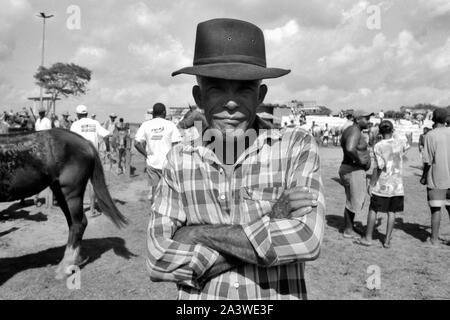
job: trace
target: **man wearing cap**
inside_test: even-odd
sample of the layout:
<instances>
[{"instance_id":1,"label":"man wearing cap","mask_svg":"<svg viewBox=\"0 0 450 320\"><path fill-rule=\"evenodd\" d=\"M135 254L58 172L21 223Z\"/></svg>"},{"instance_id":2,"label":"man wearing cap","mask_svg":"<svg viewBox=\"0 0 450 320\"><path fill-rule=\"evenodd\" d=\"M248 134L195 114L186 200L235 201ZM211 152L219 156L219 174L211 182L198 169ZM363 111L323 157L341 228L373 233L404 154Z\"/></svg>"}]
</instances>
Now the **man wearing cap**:
<instances>
[{"instance_id":1,"label":"man wearing cap","mask_svg":"<svg viewBox=\"0 0 450 320\"><path fill-rule=\"evenodd\" d=\"M432 120L434 123L434 129L427 133L425 137L423 157L424 167L422 176L420 183L427 186L427 193L428 201L431 211L431 236L428 242L433 246L439 246L439 232L441 216L441 210L444 205L450 216L450 128L446 127L447 111L443 108L434 109Z\"/></svg>"},{"instance_id":2,"label":"man wearing cap","mask_svg":"<svg viewBox=\"0 0 450 320\"><path fill-rule=\"evenodd\" d=\"M268 89L260 80L281 77L291 70L266 67L264 36L260 28L250 23L232 19L215 19L198 24L193 66L176 71L172 75L184 73L197 76L197 82L192 91L196 104L204 111L208 126L198 140L177 145L168 152L162 172L162 178L157 188L148 230L148 255L147 264L151 278L156 281L173 281L177 283L180 299L306 299L304 273L305 261L318 258L324 229L324 214L325 208L317 145L311 134L298 128L275 130L256 116L256 109L263 101Z\"/></svg>"},{"instance_id":3,"label":"man wearing cap","mask_svg":"<svg viewBox=\"0 0 450 320\"><path fill-rule=\"evenodd\" d=\"M174 123L165 119L166 115L166 108L164 104L160 103L155 103L152 110L153 117L152 119L144 122L139 128L135 136L135 147L146 159L147 166L146 171L149 178L151 190L151 203L153 203L156 187L160 180L163 166L166 156L172 146L181 141L181 137ZM146 144L144 148L144 143Z\"/></svg>"},{"instance_id":4,"label":"man wearing cap","mask_svg":"<svg viewBox=\"0 0 450 320\"><path fill-rule=\"evenodd\" d=\"M73 123L70 128L70 131L74 132L80 135L91 142L98 151L99 144L99 139L102 139L106 137L110 134L109 131L102 127L98 121L91 119L87 117L88 113L86 105L78 105L76 108L76 112L78 120ZM95 194L91 185L89 189L90 199L90 208L91 216L94 217L100 215L95 210Z\"/></svg>"},{"instance_id":5,"label":"man wearing cap","mask_svg":"<svg viewBox=\"0 0 450 320\"><path fill-rule=\"evenodd\" d=\"M60 128L68 130L70 130L70 128L72 124L68 117L69 117L69 111L68 113L67 111L62 114L62 120L60 122Z\"/></svg>"},{"instance_id":6,"label":"man wearing cap","mask_svg":"<svg viewBox=\"0 0 450 320\"><path fill-rule=\"evenodd\" d=\"M39 108L38 112L39 118L36 120L35 125L35 129L36 131L49 130L52 128L52 124L49 118L46 117L46 112L45 108Z\"/></svg>"},{"instance_id":7,"label":"man wearing cap","mask_svg":"<svg viewBox=\"0 0 450 320\"><path fill-rule=\"evenodd\" d=\"M346 199L346 203L344 213L344 221L345 225L343 235L346 238L357 239L360 237L354 226L354 221L355 215L361 213L365 202L367 186L366 175L366 171L370 169L371 160L367 142L361 130L367 129L370 118L374 113L358 110L353 113L354 123L343 131L341 141L341 146L343 150L343 160L339 170L339 174L341 182L345 189Z\"/></svg>"}]
</instances>

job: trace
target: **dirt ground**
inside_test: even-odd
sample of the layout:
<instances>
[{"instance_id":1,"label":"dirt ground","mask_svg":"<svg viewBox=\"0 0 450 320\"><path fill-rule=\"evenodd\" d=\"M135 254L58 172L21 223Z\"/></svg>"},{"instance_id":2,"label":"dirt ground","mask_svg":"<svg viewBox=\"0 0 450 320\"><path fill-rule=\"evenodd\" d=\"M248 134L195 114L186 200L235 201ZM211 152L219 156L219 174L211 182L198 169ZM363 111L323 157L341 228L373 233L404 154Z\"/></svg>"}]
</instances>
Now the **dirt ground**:
<instances>
[{"instance_id":1,"label":"dirt ground","mask_svg":"<svg viewBox=\"0 0 450 320\"><path fill-rule=\"evenodd\" d=\"M30 200L23 208L17 203L0 203L0 299L176 299L176 289L173 283L154 283L149 280L145 265L145 241L148 218L147 184L142 158L134 157L138 176L130 178L106 171L107 183L120 211L130 219L130 226L120 231L104 216L89 219L89 223L83 241L83 254L91 258L81 271L81 290L68 290L65 280L54 280L54 272L57 264L62 257L68 234L65 218L59 208L34 207ZM416 146L410 150L405 165L405 212L397 217L391 249L384 249L381 244L385 230L385 217L380 214L376 245L370 248L359 246L342 237L343 213L345 198L337 173L342 154L340 148L321 148L322 176L326 191L327 221L324 240L320 257L315 261L306 264L306 281L310 299L450 299L450 247L443 245L439 248L428 248L425 243L430 231L430 214L427 206L425 188L419 184L420 162ZM372 264L380 267L381 287L378 291L366 289L366 280L370 275L367 270ZM444 213L440 233L445 236L450 236L449 216ZM366 226L367 211L356 219L358 224Z\"/></svg>"}]
</instances>

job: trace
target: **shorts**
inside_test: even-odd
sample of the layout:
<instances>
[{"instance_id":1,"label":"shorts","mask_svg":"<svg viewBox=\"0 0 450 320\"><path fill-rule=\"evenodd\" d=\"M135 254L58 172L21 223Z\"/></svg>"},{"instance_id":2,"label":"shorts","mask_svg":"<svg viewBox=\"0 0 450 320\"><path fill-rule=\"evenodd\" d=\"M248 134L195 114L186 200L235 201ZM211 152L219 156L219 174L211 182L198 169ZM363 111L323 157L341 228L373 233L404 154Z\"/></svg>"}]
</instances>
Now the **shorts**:
<instances>
[{"instance_id":1,"label":"shorts","mask_svg":"<svg viewBox=\"0 0 450 320\"><path fill-rule=\"evenodd\" d=\"M430 207L439 208L445 205L446 206L450 206L450 189L433 189L427 188L427 197L428 203Z\"/></svg>"},{"instance_id":2,"label":"shorts","mask_svg":"<svg viewBox=\"0 0 450 320\"><path fill-rule=\"evenodd\" d=\"M370 205L370 210L372 210L376 212L385 212L383 213L393 212L395 213L404 211L404 196L400 196L386 197L375 195L373 194L371 198Z\"/></svg>"},{"instance_id":3,"label":"shorts","mask_svg":"<svg viewBox=\"0 0 450 320\"><path fill-rule=\"evenodd\" d=\"M339 169L340 180L345 189L346 199L346 203L345 208L354 213L357 214L361 212L364 206L367 192L367 188L366 173L364 169L356 168L350 165L342 164Z\"/></svg>"},{"instance_id":4,"label":"shorts","mask_svg":"<svg viewBox=\"0 0 450 320\"><path fill-rule=\"evenodd\" d=\"M146 171L150 181L150 186L152 187L156 187L158 184L160 180L162 175L162 171L161 169L157 169L149 166L147 166Z\"/></svg>"}]
</instances>

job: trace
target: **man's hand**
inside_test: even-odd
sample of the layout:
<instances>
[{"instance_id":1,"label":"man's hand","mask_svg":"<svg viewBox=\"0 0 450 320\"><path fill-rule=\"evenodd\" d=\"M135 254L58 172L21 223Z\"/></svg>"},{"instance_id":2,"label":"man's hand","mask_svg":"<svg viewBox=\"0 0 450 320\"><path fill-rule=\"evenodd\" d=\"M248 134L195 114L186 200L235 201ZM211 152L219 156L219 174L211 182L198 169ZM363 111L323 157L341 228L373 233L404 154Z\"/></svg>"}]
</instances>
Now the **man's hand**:
<instances>
[{"instance_id":1,"label":"man's hand","mask_svg":"<svg viewBox=\"0 0 450 320\"><path fill-rule=\"evenodd\" d=\"M317 194L310 192L307 187L297 187L292 189L286 190L282 195L280 199L275 203L269 216L273 219L283 219L298 218L303 216L311 212L313 208L317 206Z\"/></svg>"},{"instance_id":2,"label":"man's hand","mask_svg":"<svg viewBox=\"0 0 450 320\"><path fill-rule=\"evenodd\" d=\"M427 178L425 177L421 177L420 182L422 185L427 185Z\"/></svg>"}]
</instances>

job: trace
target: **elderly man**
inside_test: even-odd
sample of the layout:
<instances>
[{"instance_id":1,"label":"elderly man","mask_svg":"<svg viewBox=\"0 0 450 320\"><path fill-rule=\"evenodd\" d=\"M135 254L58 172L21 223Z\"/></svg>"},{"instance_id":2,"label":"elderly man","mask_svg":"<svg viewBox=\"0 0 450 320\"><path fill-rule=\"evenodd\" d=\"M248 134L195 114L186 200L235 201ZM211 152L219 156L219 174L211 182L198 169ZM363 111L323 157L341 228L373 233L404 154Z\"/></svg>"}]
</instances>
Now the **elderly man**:
<instances>
[{"instance_id":1,"label":"elderly man","mask_svg":"<svg viewBox=\"0 0 450 320\"><path fill-rule=\"evenodd\" d=\"M258 27L247 22L230 19L215 19L198 24L193 66L176 71L172 75L184 73L197 76L197 82L192 91L196 104L204 111L208 126L197 141L177 145L168 153L152 209L148 232L148 266L152 280L177 282L180 299L307 299L304 275L305 261L318 258L323 235L325 208L317 144L312 136L304 130L295 128L281 131L271 129L265 122L256 116L256 109L263 101L268 89L260 80L283 76L291 71L277 68L266 68L265 49L263 33Z\"/></svg>"},{"instance_id":2,"label":"elderly man","mask_svg":"<svg viewBox=\"0 0 450 320\"><path fill-rule=\"evenodd\" d=\"M366 175L366 171L370 169L371 160L367 142L361 130L367 129L370 118L374 113L357 110L353 114L354 123L343 131L341 141L341 146L343 150L343 160L339 170L339 174L341 182L345 189L346 199L346 203L344 213L344 221L345 225L343 234L344 238L359 239L360 236L354 227L354 221L355 215L361 213L365 203L367 186Z\"/></svg>"}]
</instances>

